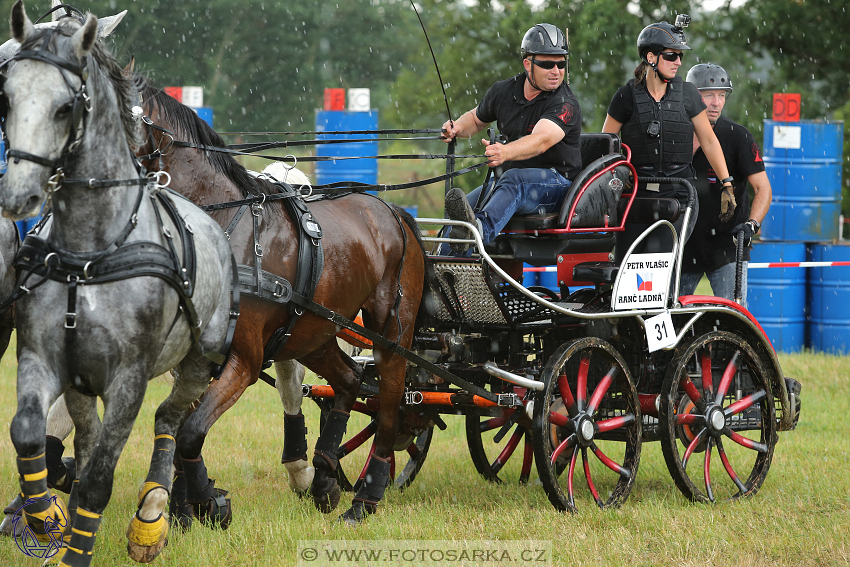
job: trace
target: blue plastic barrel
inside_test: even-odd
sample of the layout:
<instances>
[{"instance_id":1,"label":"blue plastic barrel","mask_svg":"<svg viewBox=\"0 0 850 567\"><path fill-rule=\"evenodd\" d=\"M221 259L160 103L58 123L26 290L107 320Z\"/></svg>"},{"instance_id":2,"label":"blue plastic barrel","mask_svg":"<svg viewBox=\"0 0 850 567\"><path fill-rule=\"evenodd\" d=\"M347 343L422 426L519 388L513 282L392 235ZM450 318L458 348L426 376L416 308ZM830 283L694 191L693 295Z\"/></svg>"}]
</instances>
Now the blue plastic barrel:
<instances>
[{"instance_id":1,"label":"blue plastic barrel","mask_svg":"<svg viewBox=\"0 0 850 567\"><path fill-rule=\"evenodd\" d=\"M538 285L539 285L557 293L559 289L557 274L554 266L546 266L547 270L551 268L551 271L542 271L538 273Z\"/></svg>"},{"instance_id":2,"label":"blue plastic barrel","mask_svg":"<svg viewBox=\"0 0 850 567\"><path fill-rule=\"evenodd\" d=\"M6 155L4 142L2 134L2 131L0 131L0 174L4 174L6 170Z\"/></svg>"},{"instance_id":3,"label":"blue plastic barrel","mask_svg":"<svg viewBox=\"0 0 850 567\"><path fill-rule=\"evenodd\" d=\"M836 267L809 268L810 311L809 326L810 343L813 350L839 354L843 354L850 351L850 267ZM811 261L822 262L850 261L850 245L811 245L809 255Z\"/></svg>"},{"instance_id":4,"label":"blue plastic barrel","mask_svg":"<svg viewBox=\"0 0 850 567\"><path fill-rule=\"evenodd\" d=\"M748 308L759 322L776 350L790 353L800 351L805 345L806 311L806 268L752 268L748 270ZM807 256L805 243L797 242L756 242L751 253L750 263L783 262L804 262Z\"/></svg>"},{"instance_id":5,"label":"blue plastic barrel","mask_svg":"<svg viewBox=\"0 0 850 567\"><path fill-rule=\"evenodd\" d=\"M378 130L378 110L373 110L365 112L335 111L316 111L316 130L324 133L318 135L318 140L355 139L372 139L376 141L325 144L316 146L317 156L341 157L358 156L378 156L377 134L327 134L323 132ZM316 184L323 184L346 181L354 181L372 185L377 184L378 176L377 158L372 157L368 159L344 159L317 162L315 170Z\"/></svg>"},{"instance_id":6,"label":"blue plastic barrel","mask_svg":"<svg viewBox=\"0 0 850 567\"><path fill-rule=\"evenodd\" d=\"M841 175L843 140L843 124L807 121L795 122L779 122L764 120L764 163L773 194L773 199L768 213L763 222L761 236L763 240L826 241L839 238L839 222L841 194Z\"/></svg>"}]
</instances>

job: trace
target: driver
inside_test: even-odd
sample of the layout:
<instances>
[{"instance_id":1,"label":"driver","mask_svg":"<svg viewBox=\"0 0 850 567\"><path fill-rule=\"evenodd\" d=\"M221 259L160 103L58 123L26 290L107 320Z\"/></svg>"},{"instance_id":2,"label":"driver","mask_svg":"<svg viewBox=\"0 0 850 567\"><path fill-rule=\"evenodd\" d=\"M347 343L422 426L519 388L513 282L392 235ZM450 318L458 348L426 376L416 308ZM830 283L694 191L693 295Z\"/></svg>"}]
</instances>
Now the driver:
<instances>
[{"instance_id":1,"label":"driver","mask_svg":"<svg viewBox=\"0 0 850 567\"><path fill-rule=\"evenodd\" d=\"M506 145L482 140L489 167L503 169L504 173L489 184L479 210L473 210L483 188L479 187L466 195L457 187L445 196L445 217L477 224L485 244L493 240L514 214L549 213L557 209L575 177L581 170L580 136L581 130L581 115L579 103L565 80L568 52L565 34L554 25L542 23L534 26L525 33L520 46L524 72L493 84L476 108L467 112L454 122L450 120L443 125L443 138L447 143L459 136L468 138L481 131L491 122L496 121L500 133L508 139ZM470 238L466 228L453 227L453 237ZM468 244L451 244L454 254L465 254Z\"/></svg>"}]
</instances>

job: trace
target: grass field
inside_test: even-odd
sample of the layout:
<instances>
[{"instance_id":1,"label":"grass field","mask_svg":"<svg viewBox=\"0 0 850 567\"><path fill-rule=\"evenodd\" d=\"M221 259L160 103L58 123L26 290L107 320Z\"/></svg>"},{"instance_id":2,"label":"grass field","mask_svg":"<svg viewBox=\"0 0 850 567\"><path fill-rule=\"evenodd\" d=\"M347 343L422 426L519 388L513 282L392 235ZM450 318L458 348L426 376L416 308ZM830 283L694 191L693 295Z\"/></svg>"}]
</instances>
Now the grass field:
<instances>
[{"instance_id":1,"label":"grass field","mask_svg":"<svg viewBox=\"0 0 850 567\"><path fill-rule=\"evenodd\" d=\"M228 531L213 531L198 525L185 535L174 531L156 565L188 567L295 565L298 540L441 540L528 539L552 541L553 565L847 565L850 561L850 464L845 417L850 413L850 358L810 354L779 356L785 373L803 382L803 413L797 430L781 434L772 467L762 490L749 501L708 506L691 504L679 494L669 477L658 444L645 444L636 487L621 510L601 512L590 508L571 516L554 511L541 487L532 481L529 487L490 484L478 477L467 453L462 417L446 417L448 431L437 431L420 477L403 493L391 489L377 514L358 530L347 529L336 522L338 512L326 517L287 489L284 467L279 463L282 440L282 412L276 391L263 383L256 385L216 424L206 444L205 459L218 485L231 491L235 518ZM113 495L98 538L93 566L133 565L126 554L125 530L136 505L137 490L144 478L151 449L153 414L168 387L157 379L150 384L145 404L117 469ZM6 432L15 410L15 358L12 346L0 366L0 425ZM6 503L18 488L13 450L7 434L0 435L0 494ZM39 565L39 561L22 555L11 538L0 540L0 565ZM318 414L311 402L305 402L311 444L316 440ZM350 504L351 495L344 494L338 513Z\"/></svg>"}]
</instances>

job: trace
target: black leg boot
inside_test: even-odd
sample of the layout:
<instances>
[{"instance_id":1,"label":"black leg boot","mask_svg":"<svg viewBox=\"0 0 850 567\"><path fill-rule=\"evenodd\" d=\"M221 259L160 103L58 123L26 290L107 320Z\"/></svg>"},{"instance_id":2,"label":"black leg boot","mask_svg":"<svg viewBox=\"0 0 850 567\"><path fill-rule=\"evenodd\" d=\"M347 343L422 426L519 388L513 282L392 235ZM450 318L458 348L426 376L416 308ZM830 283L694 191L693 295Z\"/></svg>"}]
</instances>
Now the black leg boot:
<instances>
[{"instance_id":1,"label":"black leg boot","mask_svg":"<svg viewBox=\"0 0 850 567\"><path fill-rule=\"evenodd\" d=\"M341 440L345 432L350 415L349 413L333 409L329 413L316 445L313 462L316 472L311 488L311 492L316 508L324 513L331 513L337 506L341 496L341 490L337 481L333 476L339 462L337 454Z\"/></svg>"},{"instance_id":2,"label":"black leg boot","mask_svg":"<svg viewBox=\"0 0 850 567\"><path fill-rule=\"evenodd\" d=\"M185 478L187 486L187 501L192 507L195 516L202 523L208 527L226 529L232 520L232 511L230 498L226 498L227 491L214 486L215 480L208 477L207 471L202 457L195 459L182 459Z\"/></svg>"},{"instance_id":3,"label":"black leg boot","mask_svg":"<svg viewBox=\"0 0 850 567\"><path fill-rule=\"evenodd\" d=\"M387 460L372 454L363 481L355 496L351 507L339 519L350 526L356 526L363 522L367 516L376 512L378 504L383 498L390 479L391 463Z\"/></svg>"}]
</instances>

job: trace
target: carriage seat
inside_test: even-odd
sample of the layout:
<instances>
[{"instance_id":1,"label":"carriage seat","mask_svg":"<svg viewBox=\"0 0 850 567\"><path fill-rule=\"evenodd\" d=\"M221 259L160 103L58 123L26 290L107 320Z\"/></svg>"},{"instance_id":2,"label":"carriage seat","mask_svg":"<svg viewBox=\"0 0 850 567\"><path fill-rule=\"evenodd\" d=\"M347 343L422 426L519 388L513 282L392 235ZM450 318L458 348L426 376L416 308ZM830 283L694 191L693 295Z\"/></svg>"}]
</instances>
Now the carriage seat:
<instances>
[{"instance_id":1,"label":"carriage seat","mask_svg":"<svg viewBox=\"0 0 850 567\"><path fill-rule=\"evenodd\" d=\"M628 222L650 224L662 219L667 220L672 223L679 219L681 212L681 206L678 200L670 198L657 198L642 196L638 196L634 200L629 211ZM577 282L595 284L613 284L617 277L619 265L617 262L584 262L573 266L573 280ZM618 215L625 214L627 200L621 199L618 205Z\"/></svg>"},{"instance_id":2,"label":"carriage seat","mask_svg":"<svg viewBox=\"0 0 850 567\"><path fill-rule=\"evenodd\" d=\"M546 214L514 215L499 236L485 246L485 250L490 254L509 256L535 266L553 265L559 255L592 254L607 253L614 249L615 237L611 232L590 232L565 235L561 234L540 235L524 234L512 234L511 231L540 231L565 228L571 209L576 205L571 224L574 228L600 228L618 224L617 204L624 188L629 184L629 168L624 165L595 177L601 172L623 158L618 137L612 134L591 133L581 135L581 145L583 169L573 182L563 202L559 211Z\"/></svg>"}]
</instances>

